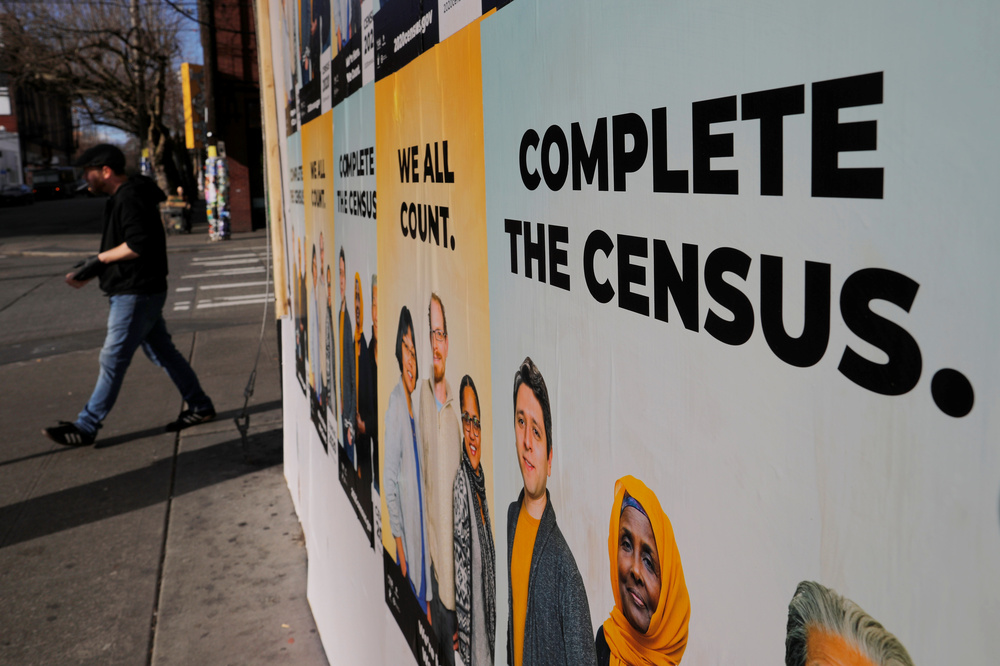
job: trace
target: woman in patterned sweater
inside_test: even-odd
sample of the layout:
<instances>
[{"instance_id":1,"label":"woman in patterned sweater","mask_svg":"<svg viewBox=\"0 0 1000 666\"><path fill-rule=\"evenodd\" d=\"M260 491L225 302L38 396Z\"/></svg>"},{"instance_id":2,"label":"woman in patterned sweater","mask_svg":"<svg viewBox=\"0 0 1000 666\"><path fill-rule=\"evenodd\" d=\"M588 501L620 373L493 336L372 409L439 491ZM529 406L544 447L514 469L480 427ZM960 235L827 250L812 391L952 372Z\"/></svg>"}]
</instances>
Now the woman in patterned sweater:
<instances>
[{"instance_id":1,"label":"woman in patterned sweater","mask_svg":"<svg viewBox=\"0 0 1000 666\"><path fill-rule=\"evenodd\" d=\"M463 663L467 666L492 665L494 660L494 647L496 612L495 605L495 552L486 493L485 473L481 464L481 428L479 398L474 382L467 374L462 380L459 392L464 436L461 463L454 482L454 555L456 598L456 611L458 622L458 646Z\"/></svg>"}]
</instances>

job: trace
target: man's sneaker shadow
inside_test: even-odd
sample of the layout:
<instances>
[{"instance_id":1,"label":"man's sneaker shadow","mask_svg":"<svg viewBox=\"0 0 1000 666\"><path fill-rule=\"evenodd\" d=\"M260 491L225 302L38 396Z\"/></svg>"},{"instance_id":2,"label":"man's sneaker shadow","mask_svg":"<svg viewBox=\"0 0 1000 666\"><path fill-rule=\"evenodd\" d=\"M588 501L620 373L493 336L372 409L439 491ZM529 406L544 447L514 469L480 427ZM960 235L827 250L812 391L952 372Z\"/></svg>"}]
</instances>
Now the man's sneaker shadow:
<instances>
[{"instance_id":1,"label":"man's sneaker shadow","mask_svg":"<svg viewBox=\"0 0 1000 666\"><path fill-rule=\"evenodd\" d=\"M137 431L118 435L102 439L98 438L94 445L94 449L100 449L107 448L158 435L165 434L163 426L159 426Z\"/></svg>"},{"instance_id":2,"label":"man's sneaker shadow","mask_svg":"<svg viewBox=\"0 0 1000 666\"><path fill-rule=\"evenodd\" d=\"M168 423L157 426L129 433L125 433L106 438L99 438L93 445L95 449L108 448L159 435L167 434L176 436L180 432L198 432L198 425L188 428L181 431L169 432L164 429ZM246 411L250 414L264 412L280 408L281 400L277 400L250 406ZM220 423L234 418L242 414L242 409L234 409L217 413L214 419L205 423Z\"/></svg>"}]
</instances>

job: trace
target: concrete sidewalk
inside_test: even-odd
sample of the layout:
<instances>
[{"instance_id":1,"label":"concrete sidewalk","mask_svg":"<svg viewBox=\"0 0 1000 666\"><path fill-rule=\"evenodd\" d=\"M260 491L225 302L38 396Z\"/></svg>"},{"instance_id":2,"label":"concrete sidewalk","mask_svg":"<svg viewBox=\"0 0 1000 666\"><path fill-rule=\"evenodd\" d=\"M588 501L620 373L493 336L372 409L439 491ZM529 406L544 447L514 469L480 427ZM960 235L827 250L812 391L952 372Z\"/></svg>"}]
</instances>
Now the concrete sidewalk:
<instances>
[{"instance_id":1,"label":"concrete sidewalk","mask_svg":"<svg viewBox=\"0 0 1000 666\"><path fill-rule=\"evenodd\" d=\"M189 357L219 413L217 420L173 435L162 430L181 410L180 397L164 373L138 354L129 371L120 398L93 447L63 448L42 437L40 428L75 416L93 387L100 349L89 349L0 366L0 587L0 664L327 664L306 598L306 557L302 534L282 473L281 395L275 323L271 317L266 320L246 446L233 420L241 411L262 328L259 310L254 322L174 335L176 345ZM94 236L14 240L3 243L2 253L94 253ZM208 242L201 234L169 237L171 253ZM251 235L258 243L267 237L258 231Z\"/></svg>"}]
</instances>

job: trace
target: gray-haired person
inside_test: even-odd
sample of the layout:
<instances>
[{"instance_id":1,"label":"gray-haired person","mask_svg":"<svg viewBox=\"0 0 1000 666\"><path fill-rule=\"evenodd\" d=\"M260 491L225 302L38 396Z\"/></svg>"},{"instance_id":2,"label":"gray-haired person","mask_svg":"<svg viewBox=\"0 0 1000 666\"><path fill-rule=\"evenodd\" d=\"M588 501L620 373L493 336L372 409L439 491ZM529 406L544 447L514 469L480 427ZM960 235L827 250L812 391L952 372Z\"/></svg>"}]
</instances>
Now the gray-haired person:
<instances>
[{"instance_id":1,"label":"gray-haired person","mask_svg":"<svg viewBox=\"0 0 1000 666\"><path fill-rule=\"evenodd\" d=\"M902 644L878 622L852 601L815 582L805 580L799 584L789 605L786 638L785 666L804 666L808 665L836 666L843 663L863 663L873 666L913 666L913 662Z\"/></svg>"}]
</instances>

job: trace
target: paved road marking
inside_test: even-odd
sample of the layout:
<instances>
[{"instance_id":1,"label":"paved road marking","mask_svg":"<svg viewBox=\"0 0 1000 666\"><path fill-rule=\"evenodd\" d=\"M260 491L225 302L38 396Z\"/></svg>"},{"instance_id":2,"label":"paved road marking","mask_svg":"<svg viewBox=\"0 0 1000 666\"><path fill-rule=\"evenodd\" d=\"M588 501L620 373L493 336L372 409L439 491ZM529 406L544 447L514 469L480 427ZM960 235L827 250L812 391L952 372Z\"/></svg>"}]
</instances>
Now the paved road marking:
<instances>
[{"instance_id":1,"label":"paved road marking","mask_svg":"<svg viewBox=\"0 0 1000 666\"><path fill-rule=\"evenodd\" d=\"M234 283L216 284L200 285L196 288L200 291L224 289L258 287L272 284L271 280L265 281L254 281ZM174 292L180 293L193 291L196 287L177 287Z\"/></svg>"},{"instance_id":2,"label":"paved road marking","mask_svg":"<svg viewBox=\"0 0 1000 666\"><path fill-rule=\"evenodd\" d=\"M259 255L255 253L245 253L243 254L230 254L226 256L221 257L228 260L230 259L247 258L259 258ZM192 258L192 263L201 263L220 259L220 255L212 255L205 257L196 257Z\"/></svg>"},{"instance_id":3,"label":"paved road marking","mask_svg":"<svg viewBox=\"0 0 1000 666\"><path fill-rule=\"evenodd\" d=\"M268 280L266 281L255 281L239 283L218 284L208 285L200 285L199 290L209 290L248 287L256 287L268 285L272 282Z\"/></svg>"},{"instance_id":4,"label":"paved road marking","mask_svg":"<svg viewBox=\"0 0 1000 666\"><path fill-rule=\"evenodd\" d=\"M195 286L184 286L175 288L175 292L192 299L174 303L174 311L185 311L244 305L258 305L271 302L273 298L268 287L273 282L268 274L264 280L249 279L242 281L203 284L202 281L255 275L268 272L260 254L246 252L247 248L239 248L244 252L238 253L231 250L213 253L207 256L192 258L189 267L197 272L179 276L184 280L200 280ZM249 293L221 296L219 290L225 290L232 294L234 290L246 289ZM206 297L213 292L217 295L211 298Z\"/></svg>"},{"instance_id":5,"label":"paved road marking","mask_svg":"<svg viewBox=\"0 0 1000 666\"><path fill-rule=\"evenodd\" d=\"M199 268L213 266L222 266L242 264L260 264L262 263L259 258L241 258L237 259L223 259L211 261L202 261L197 264Z\"/></svg>"},{"instance_id":6,"label":"paved road marking","mask_svg":"<svg viewBox=\"0 0 1000 666\"><path fill-rule=\"evenodd\" d=\"M227 269L212 270L205 273L182 275L180 279L189 279L211 277L216 277L234 275L257 273L263 273L266 269L262 266L254 267Z\"/></svg>"},{"instance_id":7,"label":"paved road marking","mask_svg":"<svg viewBox=\"0 0 1000 666\"><path fill-rule=\"evenodd\" d=\"M215 246L223 253L229 253L242 252L247 253L251 252L264 253L268 250L266 245L261 245L259 246L251 246L229 247L230 248Z\"/></svg>"},{"instance_id":8,"label":"paved road marking","mask_svg":"<svg viewBox=\"0 0 1000 666\"><path fill-rule=\"evenodd\" d=\"M244 305L263 304L271 301L270 297L266 298L262 295L252 299L233 301L229 301L213 302L215 301L200 302L197 304L196 309L214 308L236 306Z\"/></svg>"}]
</instances>

